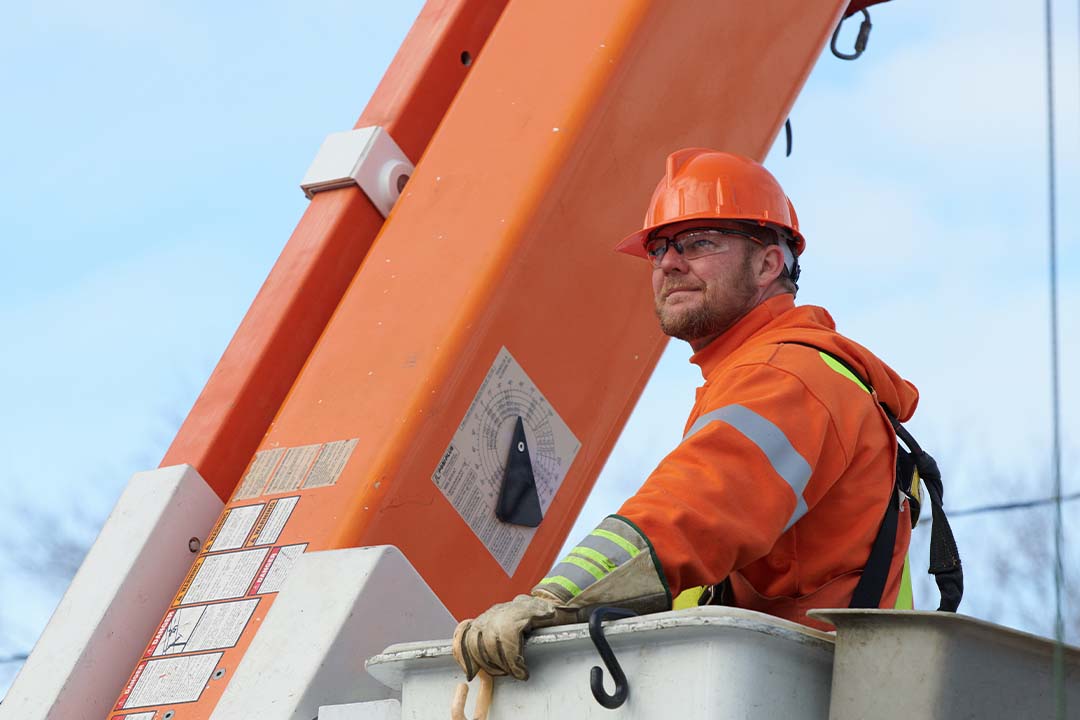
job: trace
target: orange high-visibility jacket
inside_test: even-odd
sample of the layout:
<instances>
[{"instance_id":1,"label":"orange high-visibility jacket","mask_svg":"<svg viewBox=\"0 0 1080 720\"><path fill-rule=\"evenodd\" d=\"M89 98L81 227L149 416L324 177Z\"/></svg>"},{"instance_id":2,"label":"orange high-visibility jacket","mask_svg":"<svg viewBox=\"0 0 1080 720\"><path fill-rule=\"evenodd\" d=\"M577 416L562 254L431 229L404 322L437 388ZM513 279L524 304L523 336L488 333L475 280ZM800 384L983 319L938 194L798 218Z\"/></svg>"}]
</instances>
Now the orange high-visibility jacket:
<instances>
[{"instance_id":1,"label":"orange high-visibility jacket","mask_svg":"<svg viewBox=\"0 0 1080 720\"><path fill-rule=\"evenodd\" d=\"M735 605L822 628L831 628L806 617L807 609L848 606L889 501L895 501L896 434L877 402L881 401L903 422L913 415L919 392L867 349L836 333L833 320L822 307L795 307L792 294L781 294L761 303L729 330L692 357L706 378L686 425L684 438L617 513L637 526L651 542L673 597L685 589L731 579ZM892 563L881 606L892 608L897 598L910 535L909 507L903 502ZM874 388L874 397L830 356L843 360Z\"/></svg>"}]
</instances>

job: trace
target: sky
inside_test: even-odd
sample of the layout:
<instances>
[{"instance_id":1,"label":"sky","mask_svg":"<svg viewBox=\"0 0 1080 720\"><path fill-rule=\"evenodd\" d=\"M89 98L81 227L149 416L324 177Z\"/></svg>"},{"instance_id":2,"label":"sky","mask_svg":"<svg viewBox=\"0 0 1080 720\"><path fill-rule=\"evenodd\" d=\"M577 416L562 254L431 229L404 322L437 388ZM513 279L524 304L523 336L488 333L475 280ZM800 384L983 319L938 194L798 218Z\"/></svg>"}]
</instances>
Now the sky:
<instances>
[{"instance_id":1,"label":"sky","mask_svg":"<svg viewBox=\"0 0 1080 720\"><path fill-rule=\"evenodd\" d=\"M63 591L63 584L27 570L21 559L40 556L43 538L68 534L89 543L132 473L156 466L307 204L297 185L326 134L352 127L422 4L416 0L387 3L261 3L257 14L227 3L106 0L92 4L59 0L12 6L0 31L0 78L6 93L0 127L0 239L7 262L0 264L0 373L8 379L0 422L0 658L29 650ZM841 331L868 346L919 386L923 399L910 429L937 457L945 474L947 507L958 508L1049 496L1051 458L1045 49L1042 3L897 0L871 9L874 25L866 55L844 63L825 51L793 109L794 153L785 159L781 140L765 162L792 198L808 241L799 301L829 308ZM1076 240L1080 87L1075 6L1054 0L1063 458L1065 491L1080 489L1073 466L1079 453L1080 259ZM957 518L952 522L968 574L964 611L1040 634L1051 632L1050 563L1018 558L1018 547L1045 551L1052 516L1046 508ZM700 377L682 343L672 343L654 374L569 538L586 532L643 482L642 467L653 467L678 441ZM924 576L927 522L917 530L912 555L921 606L930 603L931 581ZM1073 532L1064 558L1069 572L1080 574ZM6 689L19 663L1 663L0 692ZM849 47L857 22L850 21L841 41Z\"/></svg>"}]
</instances>

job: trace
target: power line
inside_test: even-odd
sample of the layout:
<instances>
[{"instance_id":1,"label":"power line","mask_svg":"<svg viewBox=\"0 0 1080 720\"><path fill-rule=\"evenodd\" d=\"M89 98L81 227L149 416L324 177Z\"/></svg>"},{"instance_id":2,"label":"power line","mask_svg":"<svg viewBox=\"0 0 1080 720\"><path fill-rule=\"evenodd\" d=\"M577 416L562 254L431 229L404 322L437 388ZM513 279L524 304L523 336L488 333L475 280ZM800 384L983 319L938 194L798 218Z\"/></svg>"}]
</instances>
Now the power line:
<instances>
[{"instance_id":1,"label":"power line","mask_svg":"<svg viewBox=\"0 0 1080 720\"><path fill-rule=\"evenodd\" d=\"M1031 500L1010 502L980 506L958 510L949 510L947 515L951 518L995 512L1030 508L1055 504L1059 502L1058 496ZM1061 496L1060 501L1062 503L1080 499L1080 491Z\"/></svg>"},{"instance_id":2,"label":"power line","mask_svg":"<svg viewBox=\"0 0 1080 720\"><path fill-rule=\"evenodd\" d=\"M1053 670L1053 686L1057 719L1062 720L1066 717L1066 702L1064 668L1064 624L1062 610L1062 587L1064 582L1063 545L1062 491L1060 465L1060 391L1058 351L1059 324L1058 320L1056 189L1053 52L1052 31L1052 0L1045 0L1045 30L1047 105L1047 151L1049 234L1049 276L1050 334L1052 421L1052 463L1053 495L1055 499L1054 542L1055 557L1054 570L1055 594L1055 640Z\"/></svg>"},{"instance_id":3,"label":"power line","mask_svg":"<svg viewBox=\"0 0 1080 720\"><path fill-rule=\"evenodd\" d=\"M17 653L5 657L0 655L0 664L5 664L25 661L28 657L28 653Z\"/></svg>"}]
</instances>

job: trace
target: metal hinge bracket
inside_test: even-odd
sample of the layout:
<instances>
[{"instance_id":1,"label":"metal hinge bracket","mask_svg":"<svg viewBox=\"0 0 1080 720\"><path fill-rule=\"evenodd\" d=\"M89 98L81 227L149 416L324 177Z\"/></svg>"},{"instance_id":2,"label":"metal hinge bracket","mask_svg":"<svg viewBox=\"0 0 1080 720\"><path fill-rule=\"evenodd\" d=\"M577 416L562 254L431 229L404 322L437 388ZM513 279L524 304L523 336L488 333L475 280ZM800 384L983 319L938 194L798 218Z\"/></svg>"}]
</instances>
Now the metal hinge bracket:
<instances>
[{"instance_id":1,"label":"metal hinge bracket","mask_svg":"<svg viewBox=\"0 0 1080 720\"><path fill-rule=\"evenodd\" d=\"M384 217L388 215L414 170L413 164L385 130L378 125L328 135L301 182L301 187L309 199L319 192L358 185Z\"/></svg>"}]
</instances>

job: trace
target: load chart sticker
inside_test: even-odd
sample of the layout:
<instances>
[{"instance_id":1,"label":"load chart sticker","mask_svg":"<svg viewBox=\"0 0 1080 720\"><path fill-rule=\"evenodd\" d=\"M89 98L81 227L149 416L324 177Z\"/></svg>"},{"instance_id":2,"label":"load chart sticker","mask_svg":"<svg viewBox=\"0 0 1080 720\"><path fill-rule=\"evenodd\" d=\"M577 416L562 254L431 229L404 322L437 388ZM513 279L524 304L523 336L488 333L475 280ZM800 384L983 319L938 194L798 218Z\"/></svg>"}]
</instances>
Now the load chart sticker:
<instances>
[{"instance_id":1,"label":"load chart sticker","mask_svg":"<svg viewBox=\"0 0 1080 720\"><path fill-rule=\"evenodd\" d=\"M537 529L500 522L496 517L495 511L515 426L519 417L523 419L533 474L543 514L547 511L581 445L560 416L504 346L488 372L432 476L432 480L508 575L513 575Z\"/></svg>"},{"instance_id":2,"label":"load chart sticker","mask_svg":"<svg viewBox=\"0 0 1080 720\"><path fill-rule=\"evenodd\" d=\"M150 660L139 664L124 690L118 703L117 709L123 709L177 703L193 702L198 699L224 653L211 653Z\"/></svg>"},{"instance_id":3,"label":"load chart sticker","mask_svg":"<svg viewBox=\"0 0 1080 720\"><path fill-rule=\"evenodd\" d=\"M155 635L145 656L152 657L189 652L229 648L235 646L258 604L259 599L247 599L238 601L199 606L178 608L169 611Z\"/></svg>"},{"instance_id":4,"label":"load chart sticker","mask_svg":"<svg viewBox=\"0 0 1080 720\"><path fill-rule=\"evenodd\" d=\"M241 597L245 595L268 553L268 548L229 552L217 555L208 555L198 559L189 578L181 589L180 599L177 604L186 605Z\"/></svg>"},{"instance_id":5,"label":"load chart sticker","mask_svg":"<svg viewBox=\"0 0 1080 720\"><path fill-rule=\"evenodd\" d=\"M120 716L115 720L155 720L156 711L150 711L146 712L142 712Z\"/></svg>"},{"instance_id":6,"label":"load chart sticker","mask_svg":"<svg viewBox=\"0 0 1080 720\"><path fill-rule=\"evenodd\" d=\"M260 496L333 485L337 482L359 439L351 439L289 448L273 448L257 452L245 475L234 494L232 500L242 500Z\"/></svg>"}]
</instances>

